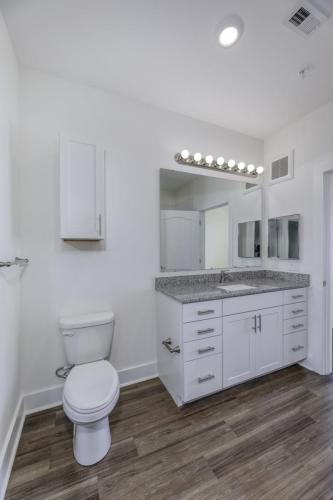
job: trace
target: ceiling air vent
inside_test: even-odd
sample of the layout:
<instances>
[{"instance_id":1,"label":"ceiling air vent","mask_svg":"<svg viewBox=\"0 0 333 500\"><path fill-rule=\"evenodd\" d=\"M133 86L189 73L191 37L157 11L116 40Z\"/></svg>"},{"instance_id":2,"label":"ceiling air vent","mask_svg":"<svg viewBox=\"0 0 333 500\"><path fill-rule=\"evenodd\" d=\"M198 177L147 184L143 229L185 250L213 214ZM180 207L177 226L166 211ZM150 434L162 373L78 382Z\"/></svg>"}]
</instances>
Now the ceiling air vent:
<instances>
[{"instance_id":1,"label":"ceiling air vent","mask_svg":"<svg viewBox=\"0 0 333 500\"><path fill-rule=\"evenodd\" d=\"M286 25L301 36L306 37L312 33L325 21L329 18L329 15L313 3L307 0L303 0L303 2L295 8L294 8L292 12L287 18L285 22Z\"/></svg>"}]
</instances>

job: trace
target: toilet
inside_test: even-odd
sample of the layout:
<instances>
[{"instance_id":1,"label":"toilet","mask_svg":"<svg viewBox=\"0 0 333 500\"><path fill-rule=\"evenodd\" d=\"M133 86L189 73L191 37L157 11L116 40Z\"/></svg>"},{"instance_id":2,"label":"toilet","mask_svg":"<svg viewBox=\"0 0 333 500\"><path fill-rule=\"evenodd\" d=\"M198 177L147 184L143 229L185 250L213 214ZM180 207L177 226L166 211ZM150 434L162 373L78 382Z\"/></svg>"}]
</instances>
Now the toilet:
<instances>
[{"instance_id":1,"label":"toilet","mask_svg":"<svg viewBox=\"0 0 333 500\"><path fill-rule=\"evenodd\" d=\"M108 359L111 349L114 325L114 314L109 311L76 316L64 317L60 319L60 329L63 336L66 356L69 364L73 366L68 375L65 382L63 396L63 408L66 415L74 423L73 442L73 449L75 458L79 464L86 466L93 465L104 458L111 446L111 435L108 417L118 401L119 395L119 378L117 372Z\"/></svg>"}]
</instances>

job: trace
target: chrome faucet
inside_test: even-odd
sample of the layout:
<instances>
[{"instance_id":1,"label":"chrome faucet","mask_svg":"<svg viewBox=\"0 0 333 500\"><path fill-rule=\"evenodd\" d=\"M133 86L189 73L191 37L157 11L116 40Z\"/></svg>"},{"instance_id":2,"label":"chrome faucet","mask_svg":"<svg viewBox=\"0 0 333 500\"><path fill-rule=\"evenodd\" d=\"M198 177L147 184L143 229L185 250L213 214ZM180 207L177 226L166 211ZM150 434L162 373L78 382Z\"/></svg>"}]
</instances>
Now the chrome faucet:
<instances>
[{"instance_id":1,"label":"chrome faucet","mask_svg":"<svg viewBox=\"0 0 333 500\"><path fill-rule=\"evenodd\" d=\"M220 283L224 283L230 281L232 281L232 276L231 274L227 272L222 270L220 273Z\"/></svg>"}]
</instances>

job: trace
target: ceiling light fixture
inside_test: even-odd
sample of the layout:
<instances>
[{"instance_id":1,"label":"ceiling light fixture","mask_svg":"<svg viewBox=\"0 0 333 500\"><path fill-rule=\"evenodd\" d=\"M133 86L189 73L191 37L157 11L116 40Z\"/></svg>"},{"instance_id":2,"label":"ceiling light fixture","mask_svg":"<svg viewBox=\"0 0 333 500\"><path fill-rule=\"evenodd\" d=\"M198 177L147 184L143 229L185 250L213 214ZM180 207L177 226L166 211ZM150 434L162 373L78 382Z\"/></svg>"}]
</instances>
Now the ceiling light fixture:
<instances>
[{"instance_id":1,"label":"ceiling light fixture","mask_svg":"<svg viewBox=\"0 0 333 500\"><path fill-rule=\"evenodd\" d=\"M220 45L225 48L228 48L234 45L239 40L243 33L244 29L244 25L242 19L236 15L232 15L225 18L219 26L218 35L218 40Z\"/></svg>"},{"instance_id":2,"label":"ceiling light fixture","mask_svg":"<svg viewBox=\"0 0 333 500\"><path fill-rule=\"evenodd\" d=\"M224 157L220 156L215 160L213 156L209 154L204 157L198 152L193 155L192 156L188 150L183 150L175 155L175 159L177 163L188 166L193 166L206 169L223 171L230 174L234 174L252 178L262 174L265 169L261 166L256 167L252 164L248 164L248 166L242 161L238 163L233 159L231 159L226 163Z\"/></svg>"}]
</instances>

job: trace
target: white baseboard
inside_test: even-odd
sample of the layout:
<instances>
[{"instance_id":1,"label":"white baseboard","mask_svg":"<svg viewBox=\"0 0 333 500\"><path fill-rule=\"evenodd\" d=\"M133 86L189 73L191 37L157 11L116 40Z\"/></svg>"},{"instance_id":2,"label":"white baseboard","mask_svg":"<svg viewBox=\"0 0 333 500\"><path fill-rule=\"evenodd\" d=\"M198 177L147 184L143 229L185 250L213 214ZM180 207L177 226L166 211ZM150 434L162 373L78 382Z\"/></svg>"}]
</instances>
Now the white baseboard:
<instances>
[{"instance_id":1,"label":"white baseboard","mask_svg":"<svg viewBox=\"0 0 333 500\"><path fill-rule=\"evenodd\" d=\"M0 457L0 500L4 499L7 486L24 422L25 416L40 411L57 406L62 404L63 383L58 385L23 395L18 404L5 442L4 449ZM123 387L157 377L157 364L153 362L118 371L121 387Z\"/></svg>"},{"instance_id":2,"label":"white baseboard","mask_svg":"<svg viewBox=\"0 0 333 500\"><path fill-rule=\"evenodd\" d=\"M157 362L150 362L152 363L144 364L122 370L118 370L118 373L120 382L120 386L123 387L137 383L157 377L158 377L157 368Z\"/></svg>"},{"instance_id":3,"label":"white baseboard","mask_svg":"<svg viewBox=\"0 0 333 500\"><path fill-rule=\"evenodd\" d=\"M24 400L21 396L16 407L12 421L6 437L4 445L0 457L0 500L4 499L7 486L14 461L23 426L25 417L24 412Z\"/></svg>"}]
</instances>

